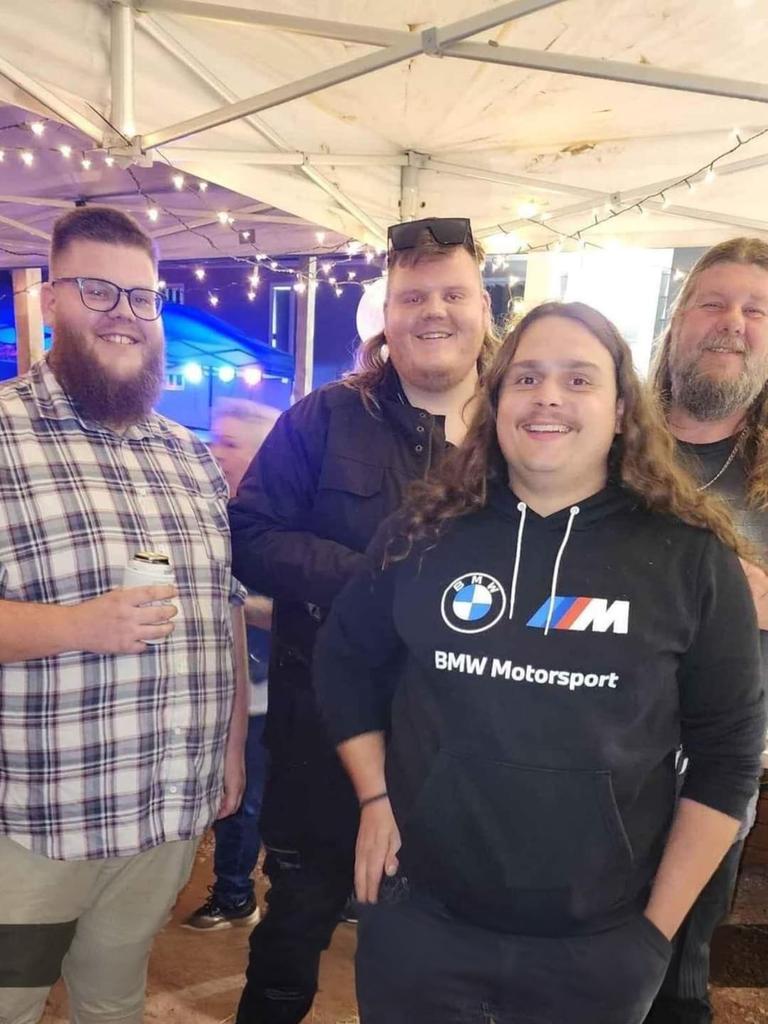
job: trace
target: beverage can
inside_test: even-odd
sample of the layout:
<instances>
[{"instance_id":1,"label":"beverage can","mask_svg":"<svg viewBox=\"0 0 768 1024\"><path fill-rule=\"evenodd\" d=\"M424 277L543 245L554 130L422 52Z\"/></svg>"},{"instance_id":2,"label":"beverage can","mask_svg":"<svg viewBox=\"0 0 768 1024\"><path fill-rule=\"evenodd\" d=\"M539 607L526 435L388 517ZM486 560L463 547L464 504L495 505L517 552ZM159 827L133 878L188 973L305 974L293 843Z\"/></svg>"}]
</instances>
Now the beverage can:
<instances>
[{"instance_id":1,"label":"beverage can","mask_svg":"<svg viewBox=\"0 0 768 1024\"><path fill-rule=\"evenodd\" d=\"M123 588L162 584L174 584L174 575L170 557L167 553L144 550L136 553L129 562L124 572L123 583ZM149 605L174 604L171 599L158 601L148 602ZM144 641L149 644L161 643L165 638Z\"/></svg>"}]
</instances>

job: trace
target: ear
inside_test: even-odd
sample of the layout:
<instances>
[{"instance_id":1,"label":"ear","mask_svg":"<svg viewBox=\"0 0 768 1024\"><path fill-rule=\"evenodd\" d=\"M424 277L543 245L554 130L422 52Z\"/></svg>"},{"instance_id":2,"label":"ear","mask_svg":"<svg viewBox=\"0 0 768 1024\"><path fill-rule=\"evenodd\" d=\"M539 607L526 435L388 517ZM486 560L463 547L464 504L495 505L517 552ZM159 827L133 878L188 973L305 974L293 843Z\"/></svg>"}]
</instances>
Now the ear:
<instances>
[{"instance_id":1,"label":"ear","mask_svg":"<svg viewBox=\"0 0 768 1024\"><path fill-rule=\"evenodd\" d=\"M486 324L486 328L490 328L490 326L492 315L491 296L488 290L484 289L483 292L484 312L484 316Z\"/></svg>"},{"instance_id":2,"label":"ear","mask_svg":"<svg viewBox=\"0 0 768 1024\"><path fill-rule=\"evenodd\" d=\"M623 431L623 420L625 408L624 404L624 400L620 398L617 401L616 408L615 431L616 434L621 434Z\"/></svg>"},{"instance_id":3,"label":"ear","mask_svg":"<svg viewBox=\"0 0 768 1024\"><path fill-rule=\"evenodd\" d=\"M55 288L49 281L42 284L40 291L40 302L44 324L49 327L53 326L53 321L55 305Z\"/></svg>"}]
</instances>

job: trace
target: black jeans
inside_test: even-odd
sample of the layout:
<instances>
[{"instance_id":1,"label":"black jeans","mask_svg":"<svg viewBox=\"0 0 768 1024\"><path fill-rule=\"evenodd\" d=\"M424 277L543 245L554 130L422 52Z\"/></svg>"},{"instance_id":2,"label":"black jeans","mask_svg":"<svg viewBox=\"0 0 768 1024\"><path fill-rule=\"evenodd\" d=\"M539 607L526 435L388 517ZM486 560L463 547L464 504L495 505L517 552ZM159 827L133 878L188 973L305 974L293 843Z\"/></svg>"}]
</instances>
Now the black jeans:
<instances>
[{"instance_id":1,"label":"black jeans","mask_svg":"<svg viewBox=\"0 0 768 1024\"><path fill-rule=\"evenodd\" d=\"M744 844L742 840L733 845L697 899L674 940L674 953L659 993L646 1019L645 1024L711 1024L713 1018L708 993L711 941L716 928L726 916L730 908Z\"/></svg>"},{"instance_id":2,"label":"black jeans","mask_svg":"<svg viewBox=\"0 0 768 1024\"><path fill-rule=\"evenodd\" d=\"M483 929L453 917L434 902L417 895L391 897L386 886L381 902L362 911L358 930L357 989L361 1024L526 1024L641 1024L662 979L671 953L671 945L649 921L639 914L619 927L595 935L567 938L516 936Z\"/></svg>"},{"instance_id":3,"label":"black jeans","mask_svg":"<svg viewBox=\"0 0 768 1024\"><path fill-rule=\"evenodd\" d=\"M358 815L353 789L337 760L321 763L273 767L266 789L261 829L267 853L263 867L272 885L267 895L268 912L251 933L246 982L238 1009L235 1024L299 1024L310 1011L317 989L321 953L328 948L342 910L353 888L355 843Z\"/></svg>"}]
</instances>

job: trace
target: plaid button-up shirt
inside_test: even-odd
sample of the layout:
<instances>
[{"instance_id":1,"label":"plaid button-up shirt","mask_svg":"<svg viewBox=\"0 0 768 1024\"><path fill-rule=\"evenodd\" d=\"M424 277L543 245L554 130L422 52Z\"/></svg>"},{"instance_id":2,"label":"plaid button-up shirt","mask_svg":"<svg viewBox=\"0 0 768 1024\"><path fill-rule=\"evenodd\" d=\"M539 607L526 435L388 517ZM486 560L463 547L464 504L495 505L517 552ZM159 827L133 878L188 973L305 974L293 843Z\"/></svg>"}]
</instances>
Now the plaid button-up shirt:
<instances>
[{"instance_id":1,"label":"plaid button-up shirt","mask_svg":"<svg viewBox=\"0 0 768 1024\"><path fill-rule=\"evenodd\" d=\"M101 655L79 651L0 666L0 832L37 854L64 860L132 855L163 842L200 835L215 818L222 790L224 749L234 689L230 603L242 601L244 590L231 578L226 484L207 447L186 429L156 414L121 434L80 418L44 360L24 376L0 385L0 599L73 605L121 586L126 564L139 549L169 553L179 594L174 634L139 655Z\"/></svg>"}]
</instances>

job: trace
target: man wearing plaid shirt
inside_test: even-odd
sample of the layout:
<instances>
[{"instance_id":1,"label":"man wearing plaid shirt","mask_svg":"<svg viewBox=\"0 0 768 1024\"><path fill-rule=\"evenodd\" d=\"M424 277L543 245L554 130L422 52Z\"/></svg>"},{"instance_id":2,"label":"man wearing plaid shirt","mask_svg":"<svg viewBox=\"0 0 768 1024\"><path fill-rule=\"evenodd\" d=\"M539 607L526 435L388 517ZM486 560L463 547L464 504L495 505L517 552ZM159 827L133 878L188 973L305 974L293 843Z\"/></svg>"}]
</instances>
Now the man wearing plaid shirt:
<instances>
[{"instance_id":1,"label":"man wearing plaid shirt","mask_svg":"<svg viewBox=\"0 0 768 1024\"><path fill-rule=\"evenodd\" d=\"M243 750L247 720L247 681L241 587L231 577L225 481L206 447L184 428L152 412L165 372L155 254L150 240L134 221L113 209L90 207L68 212L54 227L48 283L42 289L43 311L54 332L52 352L25 375L0 386L0 1020L5 1024L36 1024L51 984L64 975L76 1024L140 1024L149 949L191 870L197 841L213 820L237 809L243 786ZM169 554L176 584L121 589L125 565L142 548Z\"/></svg>"}]
</instances>

